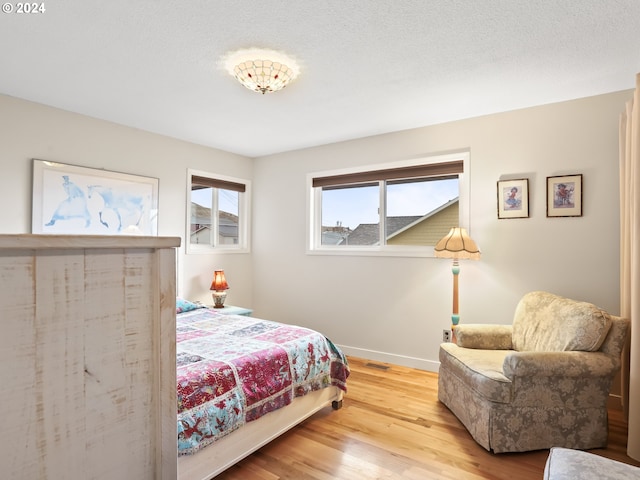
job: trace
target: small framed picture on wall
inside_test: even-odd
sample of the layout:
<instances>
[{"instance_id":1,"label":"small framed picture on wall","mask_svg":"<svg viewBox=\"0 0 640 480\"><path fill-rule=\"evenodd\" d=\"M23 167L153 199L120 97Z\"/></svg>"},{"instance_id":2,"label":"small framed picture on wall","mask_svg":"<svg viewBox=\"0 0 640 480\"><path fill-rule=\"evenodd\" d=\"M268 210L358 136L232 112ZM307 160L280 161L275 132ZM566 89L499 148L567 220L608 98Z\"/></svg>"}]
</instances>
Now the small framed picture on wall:
<instances>
[{"instance_id":1,"label":"small framed picture on wall","mask_svg":"<svg viewBox=\"0 0 640 480\"><path fill-rule=\"evenodd\" d=\"M498 219L521 218L529 218L529 203L528 178L523 179L505 180L501 180L497 182L497 193Z\"/></svg>"},{"instance_id":2,"label":"small framed picture on wall","mask_svg":"<svg viewBox=\"0 0 640 480\"><path fill-rule=\"evenodd\" d=\"M582 216L582 174L576 174L577 175L557 176L547 177L547 217L567 217Z\"/></svg>"}]
</instances>

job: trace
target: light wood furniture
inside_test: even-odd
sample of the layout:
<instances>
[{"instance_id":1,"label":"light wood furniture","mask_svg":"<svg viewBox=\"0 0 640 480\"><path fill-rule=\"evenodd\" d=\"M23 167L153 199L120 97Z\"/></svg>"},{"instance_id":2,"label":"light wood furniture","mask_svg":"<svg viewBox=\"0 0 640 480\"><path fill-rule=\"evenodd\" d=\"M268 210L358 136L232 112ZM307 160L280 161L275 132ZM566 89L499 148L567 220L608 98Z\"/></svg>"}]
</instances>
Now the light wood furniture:
<instances>
[{"instance_id":1,"label":"light wood furniture","mask_svg":"<svg viewBox=\"0 0 640 480\"><path fill-rule=\"evenodd\" d=\"M171 480L177 478L176 427L175 315L175 249L180 243L180 238L97 236L0 235L0 307L2 311L2 334L0 338L0 404L3 413L0 425L0 462L3 479L109 479L123 478Z\"/></svg>"},{"instance_id":2,"label":"light wood furniture","mask_svg":"<svg viewBox=\"0 0 640 480\"><path fill-rule=\"evenodd\" d=\"M180 238L150 237L28 235L0 235L0 307L2 311L2 334L0 338L0 403L3 413L0 429L0 462L3 478L69 480L132 478L139 480L207 479L231 465L325 406L342 399L342 391L333 387L296 399L291 406L258 420L191 457L182 457L178 474L176 419L175 284L175 248L180 245Z\"/></svg>"}]
</instances>

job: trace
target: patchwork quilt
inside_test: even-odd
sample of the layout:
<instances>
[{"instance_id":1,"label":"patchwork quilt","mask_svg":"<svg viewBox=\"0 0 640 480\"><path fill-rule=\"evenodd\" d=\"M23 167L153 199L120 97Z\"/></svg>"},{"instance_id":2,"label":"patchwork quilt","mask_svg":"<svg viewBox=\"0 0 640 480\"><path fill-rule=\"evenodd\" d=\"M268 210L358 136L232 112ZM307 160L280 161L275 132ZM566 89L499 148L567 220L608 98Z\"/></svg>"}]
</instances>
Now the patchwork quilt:
<instances>
[{"instance_id":1,"label":"patchwork quilt","mask_svg":"<svg viewBox=\"0 0 640 480\"><path fill-rule=\"evenodd\" d=\"M245 316L225 315L213 309L202 308L177 314L177 347L178 451L180 455L193 453L245 424L292 402L293 398L332 385L346 391L346 382L349 372L346 357L331 341L319 333L309 329Z\"/></svg>"}]
</instances>

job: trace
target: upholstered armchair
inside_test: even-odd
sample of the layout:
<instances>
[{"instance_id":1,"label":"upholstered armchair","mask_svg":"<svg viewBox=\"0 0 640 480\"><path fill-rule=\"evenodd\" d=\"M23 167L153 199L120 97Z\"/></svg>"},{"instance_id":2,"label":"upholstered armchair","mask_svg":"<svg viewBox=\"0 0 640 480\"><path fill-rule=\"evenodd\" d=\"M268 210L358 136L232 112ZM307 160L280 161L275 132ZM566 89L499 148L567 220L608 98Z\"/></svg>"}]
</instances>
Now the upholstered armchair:
<instances>
[{"instance_id":1,"label":"upholstered armchair","mask_svg":"<svg viewBox=\"0 0 640 480\"><path fill-rule=\"evenodd\" d=\"M591 303L575 301L545 292L530 292L522 298L516 308L512 325L457 325L455 332L457 343L442 343L439 355L440 361L438 397L457 417L481 446L496 453L525 451L558 447L588 449L606 446L608 434L607 402L613 379L620 367L620 356L629 328L629 320L608 314Z\"/></svg>"}]
</instances>

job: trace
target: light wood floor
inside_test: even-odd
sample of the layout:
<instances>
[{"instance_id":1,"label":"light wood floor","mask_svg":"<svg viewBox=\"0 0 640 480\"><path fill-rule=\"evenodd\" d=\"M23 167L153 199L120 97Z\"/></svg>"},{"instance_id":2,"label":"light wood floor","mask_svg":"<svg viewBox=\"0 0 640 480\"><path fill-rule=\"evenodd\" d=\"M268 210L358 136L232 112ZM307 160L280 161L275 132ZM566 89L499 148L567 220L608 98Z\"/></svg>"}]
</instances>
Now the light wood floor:
<instances>
[{"instance_id":1,"label":"light wood floor","mask_svg":"<svg viewBox=\"0 0 640 480\"><path fill-rule=\"evenodd\" d=\"M217 477L216 480L335 479L448 479L541 480L548 451L498 455L490 453L475 443L456 417L437 400L437 374L413 369L350 357L351 375L348 382L348 391L341 410L333 411L328 407ZM610 421L609 444L607 449L591 450L596 454L640 466L626 455L626 427L620 411L612 410L609 414Z\"/></svg>"}]
</instances>

